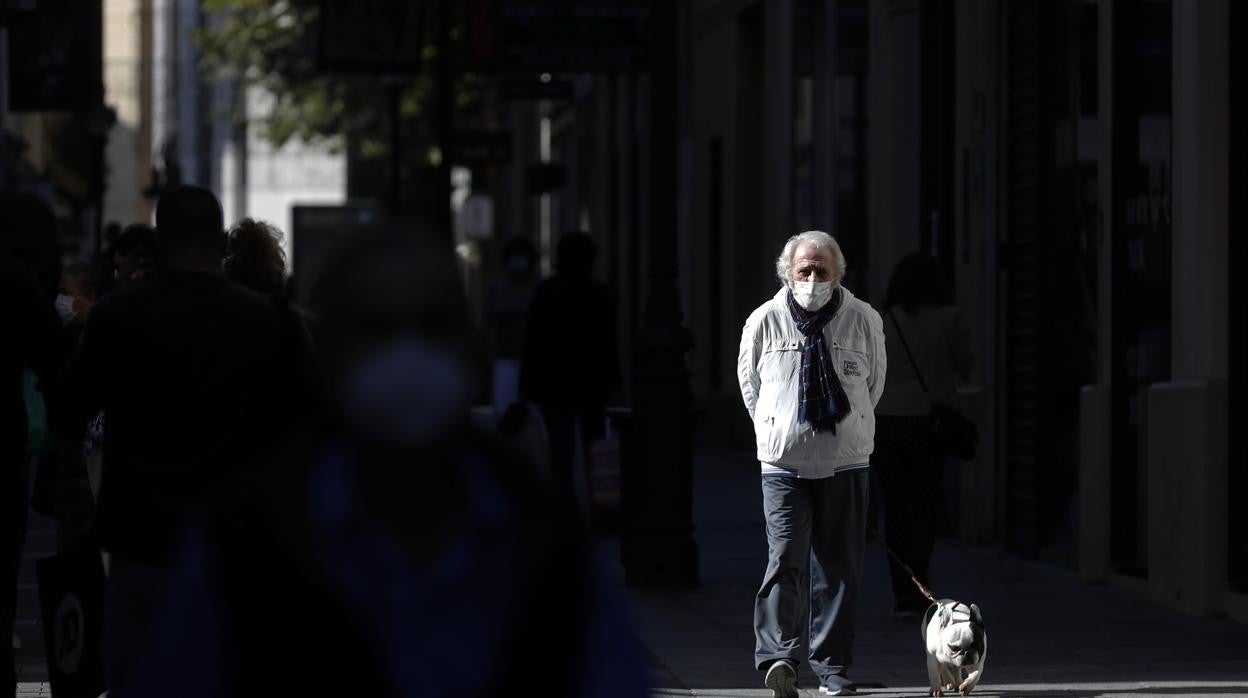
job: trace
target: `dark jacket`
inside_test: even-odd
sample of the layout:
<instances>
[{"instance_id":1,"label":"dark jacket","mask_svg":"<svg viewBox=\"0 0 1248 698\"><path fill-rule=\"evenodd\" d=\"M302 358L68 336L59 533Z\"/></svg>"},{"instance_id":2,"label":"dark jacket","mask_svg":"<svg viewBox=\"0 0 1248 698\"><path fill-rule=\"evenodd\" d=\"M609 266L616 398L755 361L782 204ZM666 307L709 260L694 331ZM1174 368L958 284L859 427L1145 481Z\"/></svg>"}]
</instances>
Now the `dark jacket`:
<instances>
[{"instance_id":1,"label":"dark jacket","mask_svg":"<svg viewBox=\"0 0 1248 698\"><path fill-rule=\"evenodd\" d=\"M264 472L248 474L209 499L180 550L172 575L166 607L162 608L134 696L177 696L364 695L380 697L506 695L515 686L542 685L542 695L587 698L634 698L647 695L641 658L622 601L602 575L574 508L559 506L548 487L487 434L466 434L462 444L443 452L414 457L413 468L439 468L470 481L464 519L427 562L417 562L398 541L422 531L404 533L370 518L367 504L352 486L326 488L322 466L331 453L352 464L354 451L342 441L295 444ZM441 644L477 667L471 681L443 666L436 653L395 651L411 642ZM489 607L488 629L464 644L462 625L484 620L434 610ZM400 638L378 631L376 616L386 613L421 616ZM398 664L417 667L429 680L415 693L391 681ZM345 577L383 602L361 613L342 583ZM397 574L410 591L396 596L379 570ZM345 545L360 553L355 565L342 565L335 559ZM475 569L500 556L513 562L482 576ZM326 491L335 493L333 506L317 501ZM490 598L480 596L481 586L493 588ZM550 658L551 647L559 647L557 661ZM565 667L552 674L551 660ZM465 586L445 586L458 578Z\"/></svg>"},{"instance_id":2,"label":"dark jacket","mask_svg":"<svg viewBox=\"0 0 1248 698\"><path fill-rule=\"evenodd\" d=\"M559 274L542 282L536 290L530 310L520 378L520 390L525 399L543 403L574 405L605 404L612 389L619 387L620 379L614 299L606 286L587 276Z\"/></svg>"},{"instance_id":3,"label":"dark jacket","mask_svg":"<svg viewBox=\"0 0 1248 698\"><path fill-rule=\"evenodd\" d=\"M217 482L253 460L285 433L293 418L309 404L305 387L311 384L295 367L308 365L302 358L308 349L296 317L264 298L232 284L219 274L165 273L149 284L111 294L94 307L79 346L58 383L51 406L53 426L64 433L80 433L85 421L103 409L105 417L103 473L96 527L104 548L121 557L152 563L165 561L184 512Z\"/></svg>"}]
</instances>

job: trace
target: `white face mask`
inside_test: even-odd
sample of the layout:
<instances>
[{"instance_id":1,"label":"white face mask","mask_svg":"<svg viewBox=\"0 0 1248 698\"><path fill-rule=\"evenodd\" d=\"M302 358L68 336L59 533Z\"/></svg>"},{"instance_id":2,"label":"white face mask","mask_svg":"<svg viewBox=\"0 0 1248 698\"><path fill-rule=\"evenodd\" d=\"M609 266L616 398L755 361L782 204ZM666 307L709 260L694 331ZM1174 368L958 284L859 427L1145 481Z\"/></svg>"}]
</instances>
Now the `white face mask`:
<instances>
[{"instance_id":1,"label":"white face mask","mask_svg":"<svg viewBox=\"0 0 1248 698\"><path fill-rule=\"evenodd\" d=\"M354 430L366 437L388 445L411 449L427 444L457 420L466 419L475 389L471 372L464 362L448 351L419 338L407 338L389 342L358 362L346 377L343 393L345 416Z\"/></svg>"},{"instance_id":2,"label":"white face mask","mask_svg":"<svg viewBox=\"0 0 1248 698\"><path fill-rule=\"evenodd\" d=\"M56 311L62 322L66 324L70 322L75 318L76 314L74 310L74 297L66 294L59 294L56 298L55 305Z\"/></svg>"},{"instance_id":3,"label":"white face mask","mask_svg":"<svg viewBox=\"0 0 1248 698\"><path fill-rule=\"evenodd\" d=\"M807 282L795 281L790 284L791 292L798 305L808 311L817 311L830 301L834 290L834 284L830 282Z\"/></svg>"}]
</instances>

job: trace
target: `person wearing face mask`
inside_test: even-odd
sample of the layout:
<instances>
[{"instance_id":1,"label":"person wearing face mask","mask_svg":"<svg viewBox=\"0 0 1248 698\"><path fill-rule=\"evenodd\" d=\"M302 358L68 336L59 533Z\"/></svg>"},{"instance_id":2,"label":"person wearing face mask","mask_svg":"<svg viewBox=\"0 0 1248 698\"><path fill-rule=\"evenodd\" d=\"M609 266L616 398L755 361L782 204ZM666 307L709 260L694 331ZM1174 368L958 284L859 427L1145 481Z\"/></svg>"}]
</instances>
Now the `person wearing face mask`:
<instances>
[{"instance_id":1,"label":"person wearing face mask","mask_svg":"<svg viewBox=\"0 0 1248 698\"><path fill-rule=\"evenodd\" d=\"M874 445L875 407L884 389L887 364L881 315L840 284L847 264L838 244L827 232L809 231L789 238L776 264L782 288L748 317L743 330L738 365L741 394L756 431L770 562L754 602L755 662L774 698L796 698L798 665L808 661L824 695L848 695L857 690L847 674L851 665L854 616L862 568L868 505L868 469Z\"/></svg>"},{"instance_id":2,"label":"person wearing face mask","mask_svg":"<svg viewBox=\"0 0 1248 698\"><path fill-rule=\"evenodd\" d=\"M97 269L89 263L76 263L67 267L62 273L55 305L59 317L66 327L80 330L96 301Z\"/></svg>"},{"instance_id":3,"label":"person wearing face mask","mask_svg":"<svg viewBox=\"0 0 1248 698\"><path fill-rule=\"evenodd\" d=\"M59 553L70 550L87 537L94 506L84 458L84 433L67 434L54 441L52 449L38 457L32 496L32 508L39 513L55 518L57 522L56 546ZM76 344L95 304L100 278L99 269L93 264L81 262L66 266L61 275L55 307L68 341Z\"/></svg>"},{"instance_id":4,"label":"person wearing face mask","mask_svg":"<svg viewBox=\"0 0 1248 698\"><path fill-rule=\"evenodd\" d=\"M4 317L5 327L0 346L0 696L14 696L17 691L14 649L21 645L14 628L16 618L18 576L23 563L22 549L25 542L29 495L29 454L31 449L25 371L31 371L39 384L48 384L54 379L68 349L52 305L50 292L55 282L54 274L48 284L36 264L25 255L24 241L15 239L19 234L28 238L53 239L56 224L49 208L33 195L0 191L0 218L4 223L0 236L0 317Z\"/></svg>"}]
</instances>

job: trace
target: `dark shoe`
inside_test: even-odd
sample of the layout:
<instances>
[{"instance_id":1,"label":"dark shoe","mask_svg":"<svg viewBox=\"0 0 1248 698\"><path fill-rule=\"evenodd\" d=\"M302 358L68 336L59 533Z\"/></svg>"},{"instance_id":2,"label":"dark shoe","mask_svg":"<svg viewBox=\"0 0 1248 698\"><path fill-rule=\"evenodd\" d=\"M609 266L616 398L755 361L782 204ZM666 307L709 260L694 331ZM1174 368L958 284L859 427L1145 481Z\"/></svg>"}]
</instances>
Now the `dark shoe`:
<instances>
[{"instance_id":1,"label":"dark shoe","mask_svg":"<svg viewBox=\"0 0 1248 698\"><path fill-rule=\"evenodd\" d=\"M856 694L856 685L846 677L839 675L830 675L824 682L819 691L821 695L842 696Z\"/></svg>"},{"instance_id":2,"label":"dark shoe","mask_svg":"<svg viewBox=\"0 0 1248 698\"><path fill-rule=\"evenodd\" d=\"M769 668L765 676L765 684L772 692L772 698L798 698L796 682L796 672L792 665L787 660L777 660Z\"/></svg>"}]
</instances>

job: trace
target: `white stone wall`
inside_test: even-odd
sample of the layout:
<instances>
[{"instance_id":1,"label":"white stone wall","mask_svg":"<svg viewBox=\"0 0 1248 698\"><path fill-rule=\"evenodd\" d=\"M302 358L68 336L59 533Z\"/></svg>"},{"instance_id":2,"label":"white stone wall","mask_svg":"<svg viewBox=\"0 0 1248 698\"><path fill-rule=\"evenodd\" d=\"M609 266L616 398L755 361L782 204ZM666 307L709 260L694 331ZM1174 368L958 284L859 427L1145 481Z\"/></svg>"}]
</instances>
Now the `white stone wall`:
<instances>
[{"instance_id":1,"label":"white stone wall","mask_svg":"<svg viewBox=\"0 0 1248 698\"><path fill-rule=\"evenodd\" d=\"M103 0L103 62L105 101L115 112L117 120L109 135L106 157L109 173L105 195L103 220L125 224L148 219L148 205L141 193L148 175L150 159L143 130L149 127L143 121L143 85L146 77L143 73L143 21L141 0Z\"/></svg>"},{"instance_id":2,"label":"white stone wall","mask_svg":"<svg viewBox=\"0 0 1248 698\"><path fill-rule=\"evenodd\" d=\"M103 220L125 223L151 219L151 205L143 196L153 162L163 167L160 150L167 137L178 132L177 153L184 181L210 187L221 197L227 225L246 215L272 222L287 234L286 245L289 256L290 207L294 204L334 204L346 201L346 153L333 153L335 143L288 143L278 150L259 136L258 129L234 130L229 86L211 89L208 109L201 108L199 74L192 45L186 37L171 37L171 32L187 28L197 17L199 0L104 0L104 62L106 101L117 113L117 124L110 135L107 156L110 173ZM271 100L265 94L248 94L245 115L254 118L267 110ZM210 181L198 181L199 158L210 157ZM150 27L150 42L143 42L145 20ZM212 144L195 140L211 132ZM245 132L245 146L233 141ZM245 181L239 184L240 160ZM213 128L200 128L206 120Z\"/></svg>"},{"instance_id":3,"label":"white stone wall","mask_svg":"<svg viewBox=\"0 0 1248 698\"><path fill-rule=\"evenodd\" d=\"M235 198L227 193L235 191L238 148L224 148L220 167L221 179L219 188L227 225L243 217L250 217L271 222L282 230L288 261L293 260L290 236L291 224L291 206L297 204L340 204L345 202L347 189L345 151L337 141L310 143L291 140L278 149L263 138L257 128L248 128L247 133L246 161L245 204L240 208ZM265 113L272 99L268 96L253 89L247 97L247 116L252 117Z\"/></svg>"}]
</instances>

